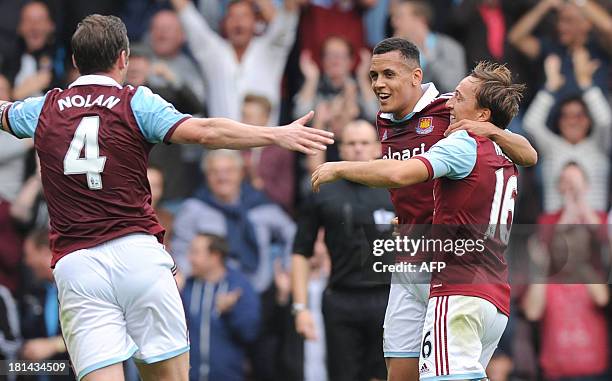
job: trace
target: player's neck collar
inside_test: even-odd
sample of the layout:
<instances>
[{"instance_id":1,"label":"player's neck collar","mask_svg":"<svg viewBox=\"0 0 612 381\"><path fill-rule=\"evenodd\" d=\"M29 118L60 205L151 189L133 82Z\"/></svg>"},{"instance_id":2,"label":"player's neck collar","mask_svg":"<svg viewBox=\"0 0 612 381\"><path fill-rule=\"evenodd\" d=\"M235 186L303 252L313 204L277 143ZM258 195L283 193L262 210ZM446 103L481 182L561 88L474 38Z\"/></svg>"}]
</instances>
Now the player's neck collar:
<instances>
[{"instance_id":1,"label":"player's neck collar","mask_svg":"<svg viewBox=\"0 0 612 381\"><path fill-rule=\"evenodd\" d=\"M122 89L122 86L109 76L103 75L89 74L91 75L83 75L78 78L71 84L67 87L71 88L75 86L90 85L113 86Z\"/></svg>"},{"instance_id":2,"label":"player's neck collar","mask_svg":"<svg viewBox=\"0 0 612 381\"><path fill-rule=\"evenodd\" d=\"M433 83L429 82L421 85L421 87L423 94L415 106L413 111L400 120L395 119L393 113L381 113L380 117L391 121L392 122L396 123L405 121L411 118L416 113L421 111L428 105L440 94Z\"/></svg>"}]
</instances>

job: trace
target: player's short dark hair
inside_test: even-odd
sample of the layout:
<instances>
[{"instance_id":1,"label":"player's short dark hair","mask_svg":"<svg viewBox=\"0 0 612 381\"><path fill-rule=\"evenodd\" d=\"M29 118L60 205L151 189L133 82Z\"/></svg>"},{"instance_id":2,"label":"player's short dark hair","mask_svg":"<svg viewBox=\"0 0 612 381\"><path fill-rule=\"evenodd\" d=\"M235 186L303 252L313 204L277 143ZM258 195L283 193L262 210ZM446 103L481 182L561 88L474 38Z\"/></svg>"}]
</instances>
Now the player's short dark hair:
<instances>
[{"instance_id":1,"label":"player's short dark hair","mask_svg":"<svg viewBox=\"0 0 612 381\"><path fill-rule=\"evenodd\" d=\"M525 86L524 84L514 84L512 81L512 74L505 64L499 64L485 61L480 61L469 75L481 81L475 95L478 107L483 108L488 108L491 112L490 122L500 128L505 129L513 118L518 114L520 103L522 99Z\"/></svg>"},{"instance_id":2,"label":"player's short dark hair","mask_svg":"<svg viewBox=\"0 0 612 381\"><path fill-rule=\"evenodd\" d=\"M254 103L260 105L264 110L266 114L266 115L270 115L272 107L270 100L266 97L262 95L252 94L250 93L246 95L243 102L244 104L249 103Z\"/></svg>"},{"instance_id":3,"label":"player's short dark hair","mask_svg":"<svg viewBox=\"0 0 612 381\"><path fill-rule=\"evenodd\" d=\"M415 44L405 39L397 37L390 37L392 38L387 38L381 41L374 47L373 51L373 55L383 54L395 51L397 51L408 61L414 64L418 67L420 67L420 54L418 49Z\"/></svg>"},{"instance_id":4,"label":"player's short dark hair","mask_svg":"<svg viewBox=\"0 0 612 381\"><path fill-rule=\"evenodd\" d=\"M75 63L81 75L107 72L111 70L123 50L129 53L129 42L125 24L117 16L104 16L97 14L86 16L79 24L71 39L71 45L74 57Z\"/></svg>"},{"instance_id":5,"label":"player's short dark hair","mask_svg":"<svg viewBox=\"0 0 612 381\"><path fill-rule=\"evenodd\" d=\"M221 256L221 260L225 261L229 253L229 245L226 239L218 235L210 233L204 232L200 232L197 236L206 238L209 242L208 249L210 253L214 253Z\"/></svg>"},{"instance_id":6,"label":"player's short dark hair","mask_svg":"<svg viewBox=\"0 0 612 381\"><path fill-rule=\"evenodd\" d=\"M415 14L420 17L424 17L428 25L431 26L434 20L435 14L433 9L429 2L425 0L400 0L399 4L409 4L413 5Z\"/></svg>"}]
</instances>

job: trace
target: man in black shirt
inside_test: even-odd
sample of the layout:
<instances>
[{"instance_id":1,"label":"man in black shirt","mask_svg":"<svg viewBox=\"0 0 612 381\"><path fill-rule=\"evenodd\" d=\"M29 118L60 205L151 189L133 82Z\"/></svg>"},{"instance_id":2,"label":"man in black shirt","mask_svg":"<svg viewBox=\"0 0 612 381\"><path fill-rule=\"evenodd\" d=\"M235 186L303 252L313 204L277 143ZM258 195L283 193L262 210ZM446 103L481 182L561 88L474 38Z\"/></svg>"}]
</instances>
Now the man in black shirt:
<instances>
[{"instance_id":1,"label":"man in black shirt","mask_svg":"<svg viewBox=\"0 0 612 381\"><path fill-rule=\"evenodd\" d=\"M325 228L325 240L331 259L331 274L323 299L322 307L324 318L329 380L337 381L363 381L375 379L386 380L386 370L382 350L382 329L388 295L388 286L381 284L368 283L363 279L362 254L370 250L364 231L365 226L375 224L390 224L394 216L393 209L388 192L382 189L376 189L346 181L339 181L324 186L319 193L313 194L305 202L298 217L298 231L295 238L292 262L293 276L293 310L295 315L296 329L305 339L314 339L316 335L313 318L307 304L307 288L309 269L308 258L312 256L314 245L319 228ZM380 148L374 127L366 121L356 121L344 126L339 149L342 160L355 161L373 160L379 156Z\"/></svg>"}]
</instances>

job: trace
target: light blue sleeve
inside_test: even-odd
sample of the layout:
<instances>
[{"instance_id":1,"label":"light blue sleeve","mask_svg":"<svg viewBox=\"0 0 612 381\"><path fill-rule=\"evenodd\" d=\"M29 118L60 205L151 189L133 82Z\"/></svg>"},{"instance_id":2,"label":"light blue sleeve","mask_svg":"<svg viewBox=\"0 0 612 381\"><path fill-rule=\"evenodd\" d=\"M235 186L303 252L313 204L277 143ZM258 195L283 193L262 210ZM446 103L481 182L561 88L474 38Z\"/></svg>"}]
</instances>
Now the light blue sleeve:
<instances>
[{"instance_id":1,"label":"light blue sleeve","mask_svg":"<svg viewBox=\"0 0 612 381\"><path fill-rule=\"evenodd\" d=\"M420 155L428 160L433 170L433 178L447 177L453 180L459 180L468 176L473 169L476 163L477 153L477 143L466 131L462 130L453 133L447 137L439 141L434 145L425 153Z\"/></svg>"},{"instance_id":2,"label":"light blue sleeve","mask_svg":"<svg viewBox=\"0 0 612 381\"><path fill-rule=\"evenodd\" d=\"M175 109L173 105L158 95L153 93L150 89L144 86L139 86L131 101L131 107L136 120L139 127L146 140L151 143L158 143L169 140L168 132L180 121L185 118L191 117L191 115L181 113Z\"/></svg>"},{"instance_id":3,"label":"light blue sleeve","mask_svg":"<svg viewBox=\"0 0 612 381\"><path fill-rule=\"evenodd\" d=\"M44 96L27 98L23 101L15 101L10 107L8 111L8 120L11 131L17 138L25 138L34 137L35 131L38 124L38 120L45 101L46 95Z\"/></svg>"}]
</instances>

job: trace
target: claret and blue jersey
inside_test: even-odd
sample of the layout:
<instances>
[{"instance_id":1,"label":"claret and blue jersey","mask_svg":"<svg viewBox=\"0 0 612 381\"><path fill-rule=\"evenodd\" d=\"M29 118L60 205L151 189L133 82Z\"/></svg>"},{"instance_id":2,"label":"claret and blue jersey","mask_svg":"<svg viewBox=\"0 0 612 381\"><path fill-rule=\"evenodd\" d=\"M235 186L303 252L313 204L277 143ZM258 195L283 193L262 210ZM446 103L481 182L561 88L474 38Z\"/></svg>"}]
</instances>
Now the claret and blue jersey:
<instances>
[{"instance_id":1,"label":"claret and blue jersey","mask_svg":"<svg viewBox=\"0 0 612 381\"><path fill-rule=\"evenodd\" d=\"M122 86L109 77L98 75L87 75L79 78L65 90L53 89L44 96L16 102L8 108L8 128L15 136L21 138L34 137L35 148L40 159L43 187L50 214L50 242L53 253L52 266L63 256L73 251L93 246L130 233L141 232L155 235L162 239L164 230L157 220L150 204L150 191L146 173L148 154L155 143L168 142L177 126L191 116L179 112L169 103L145 87Z\"/></svg>"},{"instance_id":2,"label":"claret and blue jersey","mask_svg":"<svg viewBox=\"0 0 612 381\"><path fill-rule=\"evenodd\" d=\"M467 256L448 255L440 252L434 255L434 260L445 262L452 270L432 273L432 287L430 296L459 295L480 297L489 301L505 314L509 315L510 289L508 283L508 274L504 253L507 246L513 215L518 182L518 169L496 143L486 138L473 135L464 130L455 132L431 147L428 152L413 157L426 165L430 179L434 179L434 210L433 225L439 225L461 227L462 238L477 240L485 239L485 251L475 263Z\"/></svg>"}]
</instances>

